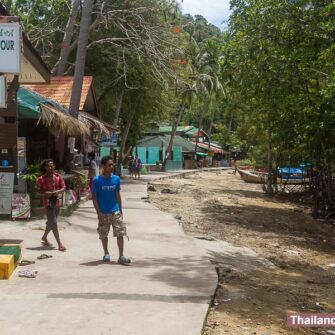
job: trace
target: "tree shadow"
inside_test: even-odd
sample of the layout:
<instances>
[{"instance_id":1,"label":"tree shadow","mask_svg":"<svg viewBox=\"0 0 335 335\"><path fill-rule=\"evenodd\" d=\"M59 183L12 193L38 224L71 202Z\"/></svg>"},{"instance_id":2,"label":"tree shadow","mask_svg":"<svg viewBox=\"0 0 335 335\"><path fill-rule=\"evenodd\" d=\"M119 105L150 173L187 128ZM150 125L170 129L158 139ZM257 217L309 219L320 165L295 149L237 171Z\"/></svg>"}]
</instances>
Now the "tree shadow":
<instances>
[{"instance_id":1,"label":"tree shadow","mask_svg":"<svg viewBox=\"0 0 335 335\"><path fill-rule=\"evenodd\" d=\"M0 245L5 244L21 244L23 241L24 240L12 239L0 239Z\"/></svg>"},{"instance_id":2,"label":"tree shadow","mask_svg":"<svg viewBox=\"0 0 335 335\"><path fill-rule=\"evenodd\" d=\"M223 204L217 204L214 206L206 206L202 208L202 211L210 223L207 228L208 233L223 240L225 239L225 226L233 226L237 229L245 230L241 234L247 236L247 231L265 234L264 236L268 241L270 233L272 238L278 238L281 245L293 245L308 249L312 248L317 251L329 254L333 254L335 249L335 240L330 238L334 235L334 228L326 224L322 224L318 221L313 219L307 214L289 209L275 208L275 206L271 208L261 206L249 205L244 205L240 203L238 206L227 206Z\"/></svg>"},{"instance_id":3,"label":"tree shadow","mask_svg":"<svg viewBox=\"0 0 335 335\"><path fill-rule=\"evenodd\" d=\"M333 289L335 282L335 271L333 274L318 266L312 266L296 260L293 264L288 264L287 268L263 268L255 269L251 271L219 270L219 285L216 297L216 306L213 308L218 312L230 313L231 319L244 320L246 315L250 316L253 324L257 324L259 328L257 332L263 333L261 327L264 326L264 331L268 332L272 324L283 325L285 324L287 312L302 312L333 313L335 310L335 295Z\"/></svg>"},{"instance_id":4,"label":"tree shadow","mask_svg":"<svg viewBox=\"0 0 335 335\"><path fill-rule=\"evenodd\" d=\"M93 261L82 263L78 264L80 265L83 266L88 266L93 267L91 266L107 265L118 265L117 262L113 261L107 262L105 262L101 260L96 260L98 261Z\"/></svg>"},{"instance_id":5,"label":"tree shadow","mask_svg":"<svg viewBox=\"0 0 335 335\"><path fill-rule=\"evenodd\" d=\"M212 284L213 291L209 295L213 294L217 283L217 278L214 266L211 270L211 266L208 260L204 257L199 259L191 256L185 256L181 258L170 257L154 258L148 258L135 261L131 264L131 268L149 268L157 269L158 270L146 276L152 281L163 282L169 286L185 290L196 295L208 295L209 290L211 289L210 284Z\"/></svg>"},{"instance_id":6,"label":"tree shadow","mask_svg":"<svg viewBox=\"0 0 335 335\"><path fill-rule=\"evenodd\" d=\"M58 249L54 246L40 246L38 247L26 247L25 249L29 250L38 251L47 251L54 250Z\"/></svg>"}]
</instances>

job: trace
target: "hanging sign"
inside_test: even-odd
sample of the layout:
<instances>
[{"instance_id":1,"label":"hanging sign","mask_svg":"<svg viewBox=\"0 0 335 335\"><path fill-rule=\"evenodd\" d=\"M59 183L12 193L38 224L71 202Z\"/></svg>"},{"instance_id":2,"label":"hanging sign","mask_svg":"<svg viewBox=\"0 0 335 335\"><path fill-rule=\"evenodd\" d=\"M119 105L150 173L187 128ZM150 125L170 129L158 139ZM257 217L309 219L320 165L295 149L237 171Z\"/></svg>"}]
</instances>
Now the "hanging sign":
<instances>
[{"instance_id":1,"label":"hanging sign","mask_svg":"<svg viewBox=\"0 0 335 335\"><path fill-rule=\"evenodd\" d=\"M104 146L117 146L118 142L118 133L113 133L111 137L106 139L102 140L100 144Z\"/></svg>"},{"instance_id":2,"label":"hanging sign","mask_svg":"<svg viewBox=\"0 0 335 335\"><path fill-rule=\"evenodd\" d=\"M5 73L20 74L20 67L21 45L21 32L20 28L19 23L0 23L0 72Z\"/></svg>"}]
</instances>

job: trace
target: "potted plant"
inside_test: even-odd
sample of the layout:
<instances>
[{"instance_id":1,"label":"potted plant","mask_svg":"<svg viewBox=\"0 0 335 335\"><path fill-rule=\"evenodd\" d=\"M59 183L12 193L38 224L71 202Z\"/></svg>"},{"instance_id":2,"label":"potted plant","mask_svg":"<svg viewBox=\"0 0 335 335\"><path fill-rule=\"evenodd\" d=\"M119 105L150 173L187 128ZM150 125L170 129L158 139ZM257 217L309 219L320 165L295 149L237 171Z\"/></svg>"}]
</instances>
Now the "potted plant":
<instances>
[{"instance_id":1,"label":"potted plant","mask_svg":"<svg viewBox=\"0 0 335 335\"><path fill-rule=\"evenodd\" d=\"M34 163L36 164L32 164L28 165L26 169L21 173L19 177L27 183L27 191L30 195L31 201L31 206L33 207L37 207L41 206L41 196L36 192L35 191L35 187L36 179L41 175L41 171L40 170L41 164L39 163Z\"/></svg>"}]
</instances>

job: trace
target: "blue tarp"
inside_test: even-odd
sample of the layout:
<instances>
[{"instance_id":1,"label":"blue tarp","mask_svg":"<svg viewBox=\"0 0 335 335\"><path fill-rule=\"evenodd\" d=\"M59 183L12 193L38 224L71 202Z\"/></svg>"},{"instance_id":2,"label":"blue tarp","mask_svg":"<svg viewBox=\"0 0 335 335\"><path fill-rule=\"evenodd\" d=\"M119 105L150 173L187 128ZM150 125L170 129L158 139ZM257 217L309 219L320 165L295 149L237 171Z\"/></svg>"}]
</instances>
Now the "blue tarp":
<instances>
[{"instance_id":1,"label":"blue tarp","mask_svg":"<svg viewBox=\"0 0 335 335\"><path fill-rule=\"evenodd\" d=\"M278 175L280 178L287 179L302 179L304 176L304 172L301 168L291 167L280 167L276 170L278 170Z\"/></svg>"}]
</instances>

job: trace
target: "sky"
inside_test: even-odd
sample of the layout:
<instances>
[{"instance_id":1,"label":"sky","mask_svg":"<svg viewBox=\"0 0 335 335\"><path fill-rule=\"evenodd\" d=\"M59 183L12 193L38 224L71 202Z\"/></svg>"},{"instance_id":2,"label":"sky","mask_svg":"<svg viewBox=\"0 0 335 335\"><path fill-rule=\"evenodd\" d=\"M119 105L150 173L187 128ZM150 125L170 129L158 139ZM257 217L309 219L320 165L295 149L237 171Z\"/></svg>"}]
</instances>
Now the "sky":
<instances>
[{"instance_id":1,"label":"sky","mask_svg":"<svg viewBox=\"0 0 335 335\"><path fill-rule=\"evenodd\" d=\"M192 15L200 14L205 17L207 21L221 28L225 28L226 24L221 22L228 19L230 13L229 6L229 0L183 0L182 5L181 3L183 13L187 14L188 13Z\"/></svg>"}]
</instances>

